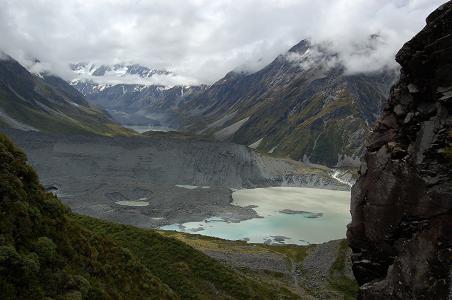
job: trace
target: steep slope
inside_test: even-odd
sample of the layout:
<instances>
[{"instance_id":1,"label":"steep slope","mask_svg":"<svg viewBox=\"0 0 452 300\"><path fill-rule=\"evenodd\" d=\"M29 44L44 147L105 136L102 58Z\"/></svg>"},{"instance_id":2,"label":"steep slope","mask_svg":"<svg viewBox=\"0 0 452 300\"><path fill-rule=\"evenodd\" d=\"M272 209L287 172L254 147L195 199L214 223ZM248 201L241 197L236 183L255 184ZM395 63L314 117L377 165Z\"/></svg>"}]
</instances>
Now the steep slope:
<instances>
[{"instance_id":1,"label":"steep slope","mask_svg":"<svg viewBox=\"0 0 452 300\"><path fill-rule=\"evenodd\" d=\"M247 145L262 151L299 160L307 160L332 166L339 164L349 164L358 159L362 153L362 140L381 111L383 101L387 96L390 85L394 79L394 74L390 72L383 72L376 74L365 74L347 75L337 62L336 54L319 45L311 45L309 41L302 41L285 54L278 57L269 65L256 73L250 74L231 72L200 95L184 105L181 110L186 113L186 128L191 131L213 134L217 139L228 140Z\"/></svg>"},{"instance_id":2,"label":"steep slope","mask_svg":"<svg viewBox=\"0 0 452 300\"><path fill-rule=\"evenodd\" d=\"M43 299L47 297L65 299L117 299L126 297L155 299L166 298L178 298L175 294L128 252L110 241L96 236L91 232L68 219L69 210L61 204L57 198L45 192L38 182L36 173L26 164L25 155L11 144L4 135L0 135L0 189L1 193L0 210L2 217L0 221L0 299Z\"/></svg>"},{"instance_id":3,"label":"steep slope","mask_svg":"<svg viewBox=\"0 0 452 300\"><path fill-rule=\"evenodd\" d=\"M301 299L336 299L351 300L356 299L358 286L352 274L350 255L351 251L348 247L346 240L335 240L320 244L312 244L307 246L283 245L252 244L242 241L232 241L199 235L168 231L164 231L160 234L173 237L186 243L208 255L260 280L278 283L297 293Z\"/></svg>"},{"instance_id":4,"label":"steep slope","mask_svg":"<svg viewBox=\"0 0 452 300\"><path fill-rule=\"evenodd\" d=\"M129 134L129 131L114 123L105 112L89 105L82 95L60 78L54 76L37 74L33 75L12 58L0 59L0 123L2 127L9 127L30 130L36 130L49 132L72 133L90 133L106 135L123 134Z\"/></svg>"},{"instance_id":5,"label":"steep slope","mask_svg":"<svg viewBox=\"0 0 452 300\"><path fill-rule=\"evenodd\" d=\"M428 17L426 27L400 50L396 57L402 68L400 81L393 87L386 107L367 143L367 150L359 179L353 188L351 205L352 221L348 229L348 240L354 253L352 257L354 274L361 286L359 299L451 299L452 201L452 2L448 1Z\"/></svg>"},{"instance_id":6,"label":"steep slope","mask_svg":"<svg viewBox=\"0 0 452 300\"><path fill-rule=\"evenodd\" d=\"M156 275L183 299L299 299L285 286L280 287L268 281L260 282L222 265L214 259L207 256L200 251L195 250L189 245L171 238L165 237L155 231L102 221L88 217L77 216L76 220L94 232L107 236L123 247L128 248L152 273Z\"/></svg>"},{"instance_id":7,"label":"steep slope","mask_svg":"<svg viewBox=\"0 0 452 300\"><path fill-rule=\"evenodd\" d=\"M208 299L293 299L297 297L285 288L275 286L270 282L260 282L227 267L187 245L171 238L164 237L154 231L141 229L74 215L52 194L45 192L32 168L26 164L26 156L13 146L4 135L0 134L0 241L0 299Z\"/></svg>"}]
</instances>

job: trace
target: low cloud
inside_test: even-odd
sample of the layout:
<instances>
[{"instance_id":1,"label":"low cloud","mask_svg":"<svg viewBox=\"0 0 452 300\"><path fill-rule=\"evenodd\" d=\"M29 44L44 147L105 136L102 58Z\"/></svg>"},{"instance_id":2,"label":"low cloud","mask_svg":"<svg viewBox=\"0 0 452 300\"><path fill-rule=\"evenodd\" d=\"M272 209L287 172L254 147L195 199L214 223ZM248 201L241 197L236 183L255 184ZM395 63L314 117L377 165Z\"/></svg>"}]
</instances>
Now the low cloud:
<instances>
[{"instance_id":1,"label":"low cloud","mask_svg":"<svg viewBox=\"0 0 452 300\"><path fill-rule=\"evenodd\" d=\"M324 70L328 70L339 65L343 66L343 64L338 57L338 53L334 52L333 47L331 43L324 43L320 44L316 44L310 45L309 49L302 53L298 52L289 52L284 56L288 61L293 63L298 64L301 69L306 70L315 67L320 67L324 69Z\"/></svg>"},{"instance_id":2,"label":"low cloud","mask_svg":"<svg viewBox=\"0 0 452 300\"><path fill-rule=\"evenodd\" d=\"M190 86L199 84L200 83L193 78L190 78L175 74L155 74L148 78L144 78L134 74L132 75L128 74L130 75L122 76L107 75L103 76L78 76L75 80L83 80L95 82L96 84L103 85L129 84L149 86L150 85L161 85L166 87L170 87L182 85Z\"/></svg>"},{"instance_id":3,"label":"low cloud","mask_svg":"<svg viewBox=\"0 0 452 300\"><path fill-rule=\"evenodd\" d=\"M9 59L9 56L0 50L0 60L5 60Z\"/></svg>"},{"instance_id":4,"label":"low cloud","mask_svg":"<svg viewBox=\"0 0 452 300\"><path fill-rule=\"evenodd\" d=\"M2 34L0 49L25 64L38 57L47 69L67 79L73 79L74 73L67 67L71 63L86 61L98 64L137 63L154 68L170 70L179 76L177 80L186 82L212 83L231 70L239 68L255 71L264 66L304 38L309 38L316 44L328 43L337 54L337 58L349 73L373 71L396 66L394 55L400 47L424 26L426 16L446 0L327 0L314 2L309 0L244 0L240 1L222 0L155 0L151 1L137 0L64 0L0 0L0 30Z\"/></svg>"}]
</instances>

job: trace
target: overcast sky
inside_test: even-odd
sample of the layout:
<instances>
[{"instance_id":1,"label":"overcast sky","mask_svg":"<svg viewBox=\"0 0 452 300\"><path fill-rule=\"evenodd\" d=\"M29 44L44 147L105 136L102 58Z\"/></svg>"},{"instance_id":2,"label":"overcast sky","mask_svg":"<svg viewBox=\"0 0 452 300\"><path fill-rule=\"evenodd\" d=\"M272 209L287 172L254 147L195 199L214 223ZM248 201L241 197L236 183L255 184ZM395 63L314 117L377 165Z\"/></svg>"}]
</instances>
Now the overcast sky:
<instances>
[{"instance_id":1,"label":"overcast sky","mask_svg":"<svg viewBox=\"0 0 452 300\"><path fill-rule=\"evenodd\" d=\"M36 57L57 74L69 79L68 64L75 62L92 62L109 64L123 62L139 63L152 67L170 70L192 82L211 83L219 79L232 69L257 70L304 38L310 38L315 42L329 41L339 55L349 72L373 71L386 66L394 66L394 55L400 47L424 26L426 16L446 0L0 0L0 49L24 63L28 59ZM378 42L369 46L370 34L380 34Z\"/></svg>"}]
</instances>

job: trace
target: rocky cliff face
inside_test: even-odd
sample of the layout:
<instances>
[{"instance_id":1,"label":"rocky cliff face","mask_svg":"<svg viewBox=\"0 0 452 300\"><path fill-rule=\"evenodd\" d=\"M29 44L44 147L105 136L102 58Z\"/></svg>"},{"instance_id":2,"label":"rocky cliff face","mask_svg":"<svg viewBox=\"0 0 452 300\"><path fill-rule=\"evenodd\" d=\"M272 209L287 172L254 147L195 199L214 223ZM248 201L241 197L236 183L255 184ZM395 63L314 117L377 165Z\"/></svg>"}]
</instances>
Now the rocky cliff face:
<instances>
[{"instance_id":1,"label":"rocky cliff face","mask_svg":"<svg viewBox=\"0 0 452 300\"><path fill-rule=\"evenodd\" d=\"M396 58L402 67L400 82L392 88L388 104L369 139L360 177L352 191L352 222L349 226L347 236L353 252L353 271L360 285L359 299L451 299L452 215L452 66L452 2L448 1L427 18L427 26L401 49Z\"/></svg>"}]
</instances>

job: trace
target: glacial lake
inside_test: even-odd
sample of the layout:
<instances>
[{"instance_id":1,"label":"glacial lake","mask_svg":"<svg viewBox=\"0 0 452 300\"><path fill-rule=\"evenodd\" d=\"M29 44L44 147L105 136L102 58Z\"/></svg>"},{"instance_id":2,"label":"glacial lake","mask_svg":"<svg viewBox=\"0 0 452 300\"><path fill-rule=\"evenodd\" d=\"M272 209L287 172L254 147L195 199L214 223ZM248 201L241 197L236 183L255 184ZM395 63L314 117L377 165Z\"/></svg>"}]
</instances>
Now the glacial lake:
<instances>
[{"instance_id":1,"label":"glacial lake","mask_svg":"<svg viewBox=\"0 0 452 300\"><path fill-rule=\"evenodd\" d=\"M251 206L257 212L260 217L234 223L225 221L221 218L215 217L198 222L193 222L163 226L161 229L192 233L232 240L243 240L254 243L273 243L297 244L302 245L323 243L331 240L345 238L346 226L352 219L349 212L350 202L350 192L321 189L289 187L270 187L268 188L244 189L236 191L232 194L233 200L232 204L243 207Z\"/></svg>"},{"instance_id":2,"label":"glacial lake","mask_svg":"<svg viewBox=\"0 0 452 300\"><path fill-rule=\"evenodd\" d=\"M162 132L175 131L175 129L163 126L144 125L123 125L123 127L133 130L139 133L143 133L149 131L158 131Z\"/></svg>"}]
</instances>

